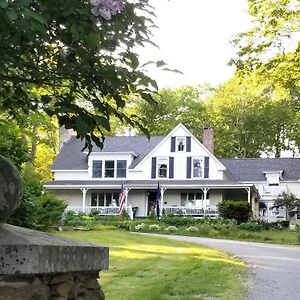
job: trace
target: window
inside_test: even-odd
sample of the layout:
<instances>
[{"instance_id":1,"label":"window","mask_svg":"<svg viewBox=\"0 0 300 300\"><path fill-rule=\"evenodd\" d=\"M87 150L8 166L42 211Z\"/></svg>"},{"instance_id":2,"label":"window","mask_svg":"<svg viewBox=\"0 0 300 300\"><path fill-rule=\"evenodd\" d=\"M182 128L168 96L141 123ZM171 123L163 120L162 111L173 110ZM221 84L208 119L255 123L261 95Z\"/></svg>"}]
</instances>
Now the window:
<instances>
[{"instance_id":1,"label":"window","mask_svg":"<svg viewBox=\"0 0 300 300\"><path fill-rule=\"evenodd\" d=\"M117 178L124 178L126 177L126 173L127 161L125 160L118 160L117 163Z\"/></svg>"},{"instance_id":2,"label":"window","mask_svg":"<svg viewBox=\"0 0 300 300\"><path fill-rule=\"evenodd\" d=\"M95 178L126 178L127 165L127 161L125 160L108 160L104 161L100 160L94 160L92 164L92 177Z\"/></svg>"},{"instance_id":3,"label":"window","mask_svg":"<svg viewBox=\"0 0 300 300\"><path fill-rule=\"evenodd\" d=\"M100 206L104 206L104 198L105 194L101 193L92 193L91 196L91 206L96 206L94 207Z\"/></svg>"},{"instance_id":4,"label":"window","mask_svg":"<svg viewBox=\"0 0 300 300\"><path fill-rule=\"evenodd\" d=\"M109 161L105 161L105 178L114 178L114 171L115 161L111 160L107 160Z\"/></svg>"},{"instance_id":5,"label":"window","mask_svg":"<svg viewBox=\"0 0 300 300\"><path fill-rule=\"evenodd\" d=\"M157 163L158 177L161 178L167 178L168 176L168 158L159 158L157 159Z\"/></svg>"},{"instance_id":6,"label":"window","mask_svg":"<svg viewBox=\"0 0 300 300\"><path fill-rule=\"evenodd\" d=\"M204 162L204 158L202 157L195 157L197 158L193 158L193 177L196 178L203 178Z\"/></svg>"},{"instance_id":7,"label":"window","mask_svg":"<svg viewBox=\"0 0 300 300\"><path fill-rule=\"evenodd\" d=\"M119 205L119 193L91 193L91 205L92 207L107 206L115 206L115 207Z\"/></svg>"},{"instance_id":8,"label":"window","mask_svg":"<svg viewBox=\"0 0 300 300\"><path fill-rule=\"evenodd\" d=\"M282 170L281 172L279 171L277 171L272 172L265 172L265 174L267 181L268 185L279 185L280 181L280 180L282 177Z\"/></svg>"},{"instance_id":9,"label":"window","mask_svg":"<svg viewBox=\"0 0 300 300\"><path fill-rule=\"evenodd\" d=\"M92 177L95 178L101 178L102 176L102 161L100 160L94 160L93 162L92 173Z\"/></svg>"},{"instance_id":10,"label":"window","mask_svg":"<svg viewBox=\"0 0 300 300\"><path fill-rule=\"evenodd\" d=\"M204 200L204 195L202 191L200 192L195 193L193 192L185 193L181 193L181 206L186 206L191 207L196 205L196 200ZM209 197L209 193L207 193L206 198L208 201Z\"/></svg>"},{"instance_id":11,"label":"window","mask_svg":"<svg viewBox=\"0 0 300 300\"><path fill-rule=\"evenodd\" d=\"M180 152L181 152L185 151L186 138L184 137L176 137L176 143L177 151Z\"/></svg>"}]
</instances>

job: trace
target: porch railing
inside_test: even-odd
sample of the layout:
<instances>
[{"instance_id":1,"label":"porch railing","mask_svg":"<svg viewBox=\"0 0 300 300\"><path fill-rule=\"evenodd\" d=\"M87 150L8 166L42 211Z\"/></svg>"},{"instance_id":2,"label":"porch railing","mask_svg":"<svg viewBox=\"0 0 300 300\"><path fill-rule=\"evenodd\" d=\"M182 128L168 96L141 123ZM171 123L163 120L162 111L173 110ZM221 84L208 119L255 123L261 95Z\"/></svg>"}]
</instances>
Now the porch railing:
<instances>
[{"instance_id":1,"label":"porch railing","mask_svg":"<svg viewBox=\"0 0 300 300\"><path fill-rule=\"evenodd\" d=\"M118 215L118 213L119 207L113 206L85 206L85 208L84 208L81 206L68 206L66 210L68 211L83 212L87 214L91 213L92 212L98 212L99 215L108 216L113 216ZM126 210L131 220L132 218L133 220L133 213L132 206L130 205L126 207Z\"/></svg>"},{"instance_id":2,"label":"porch railing","mask_svg":"<svg viewBox=\"0 0 300 300\"><path fill-rule=\"evenodd\" d=\"M162 209L165 214L181 215L186 216L218 216L218 212L216 207L208 207L205 209L198 207L175 206L164 206ZM77 212L83 212L88 214L94 211L97 211L99 215L109 216L113 216L118 214L118 207L112 206L86 206L83 210L82 206L68 206L66 210L71 210ZM131 219L133 218L133 210L131 204L125 208Z\"/></svg>"},{"instance_id":3,"label":"porch railing","mask_svg":"<svg viewBox=\"0 0 300 300\"><path fill-rule=\"evenodd\" d=\"M167 214L179 215L190 216L217 216L219 215L216 207L207 207L206 209L198 207L175 206L174 206L164 206L163 209L164 213Z\"/></svg>"},{"instance_id":4,"label":"porch railing","mask_svg":"<svg viewBox=\"0 0 300 300\"><path fill-rule=\"evenodd\" d=\"M96 211L101 215L117 215L118 213L118 207L114 206L105 206L107 207L101 206L85 206L85 208L84 208L81 206L68 206L66 210L69 211L69 210L73 211L78 212L90 213Z\"/></svg>"}]
</instances>

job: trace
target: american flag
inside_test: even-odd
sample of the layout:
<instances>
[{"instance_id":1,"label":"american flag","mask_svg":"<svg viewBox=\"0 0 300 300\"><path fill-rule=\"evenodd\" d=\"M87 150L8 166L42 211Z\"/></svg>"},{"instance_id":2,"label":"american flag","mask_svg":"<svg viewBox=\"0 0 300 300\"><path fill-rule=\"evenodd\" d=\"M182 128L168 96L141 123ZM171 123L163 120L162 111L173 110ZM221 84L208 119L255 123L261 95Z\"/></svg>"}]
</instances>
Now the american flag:
<instances>
[{"instance_id":1,"label":"american flag","mask_svg":"<svg viewBox=\"0 0 300 300\"><path fill-rule=\"evenodd\" d=\"M125 206L125 203L126 197L123 184L122 183L121 190L119 197L119 205L118 214L120 215L122 212Z\"/></svg>"}]
</instances>

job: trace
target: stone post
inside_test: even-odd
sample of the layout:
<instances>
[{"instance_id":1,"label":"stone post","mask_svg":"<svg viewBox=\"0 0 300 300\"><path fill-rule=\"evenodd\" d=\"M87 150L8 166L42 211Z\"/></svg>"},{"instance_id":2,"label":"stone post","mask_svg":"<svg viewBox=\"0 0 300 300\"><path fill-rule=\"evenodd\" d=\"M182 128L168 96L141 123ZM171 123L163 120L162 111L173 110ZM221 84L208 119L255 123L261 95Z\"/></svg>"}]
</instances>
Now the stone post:
<instances>
[{"instance_id":1,"label":"stone post","mask_svg":"<svg viewBox=\"0 0 300 300\"><path fill-rule=\"evenodd\" d=\"M5 220L9 217L20 203L22 191L22 184L20 176L15 167L7 160L0 156L0 300L28 300L32 299L43 300L65 300L72 299L77 300L90 299L88 300L104 299L104 295L98 282L99 274L100 270L104 270L108 269L108 248L81 242L45 233L5 224Z\"/></svg>"}]
</instances>

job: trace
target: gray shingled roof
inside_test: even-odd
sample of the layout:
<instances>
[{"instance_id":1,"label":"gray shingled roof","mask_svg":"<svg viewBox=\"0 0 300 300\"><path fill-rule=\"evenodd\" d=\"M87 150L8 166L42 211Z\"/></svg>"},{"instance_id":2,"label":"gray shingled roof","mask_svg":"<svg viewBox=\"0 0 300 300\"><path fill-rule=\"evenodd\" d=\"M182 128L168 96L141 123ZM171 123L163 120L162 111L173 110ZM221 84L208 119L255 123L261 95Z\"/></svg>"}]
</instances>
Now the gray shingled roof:
<instances>
[{"instance_id":1,"label":"gray shingled roof","mask_svg":"<svg viewBox=\"0 0 300 300\"><path fill-rule=\"evenodd\" d=\"M220 159L221 163L226 167L228 171L232 176L233 180L238 181L246 182L265 181L266 179L263 171L283 171L283 180L288 181L297 181L300 177L300 158L253 158L255 159L247 158L242 159Z\"/></svg>"},{"instance_id":2,"label":"gray shingled roof","mask_svg":"<svg viewBox=\"0 0 300 300\"><path fill-rule=\"evenodd\" d=\"M165 138L165 136L152 136L149 141L145 136L116 136L112 137L106 137L105 139L104 146L102 150L94 144L93 152L134 152L137 156L133 161L130 168L134 168L141 160ZM87 155L81 151L84 146L84 142L74 137L72 137L68 142L64 143L62 148L59 154L56 158L52 166L52 170L86 170L88 167L87 163L88 163Z\"/></svg>"}]
</instances>

